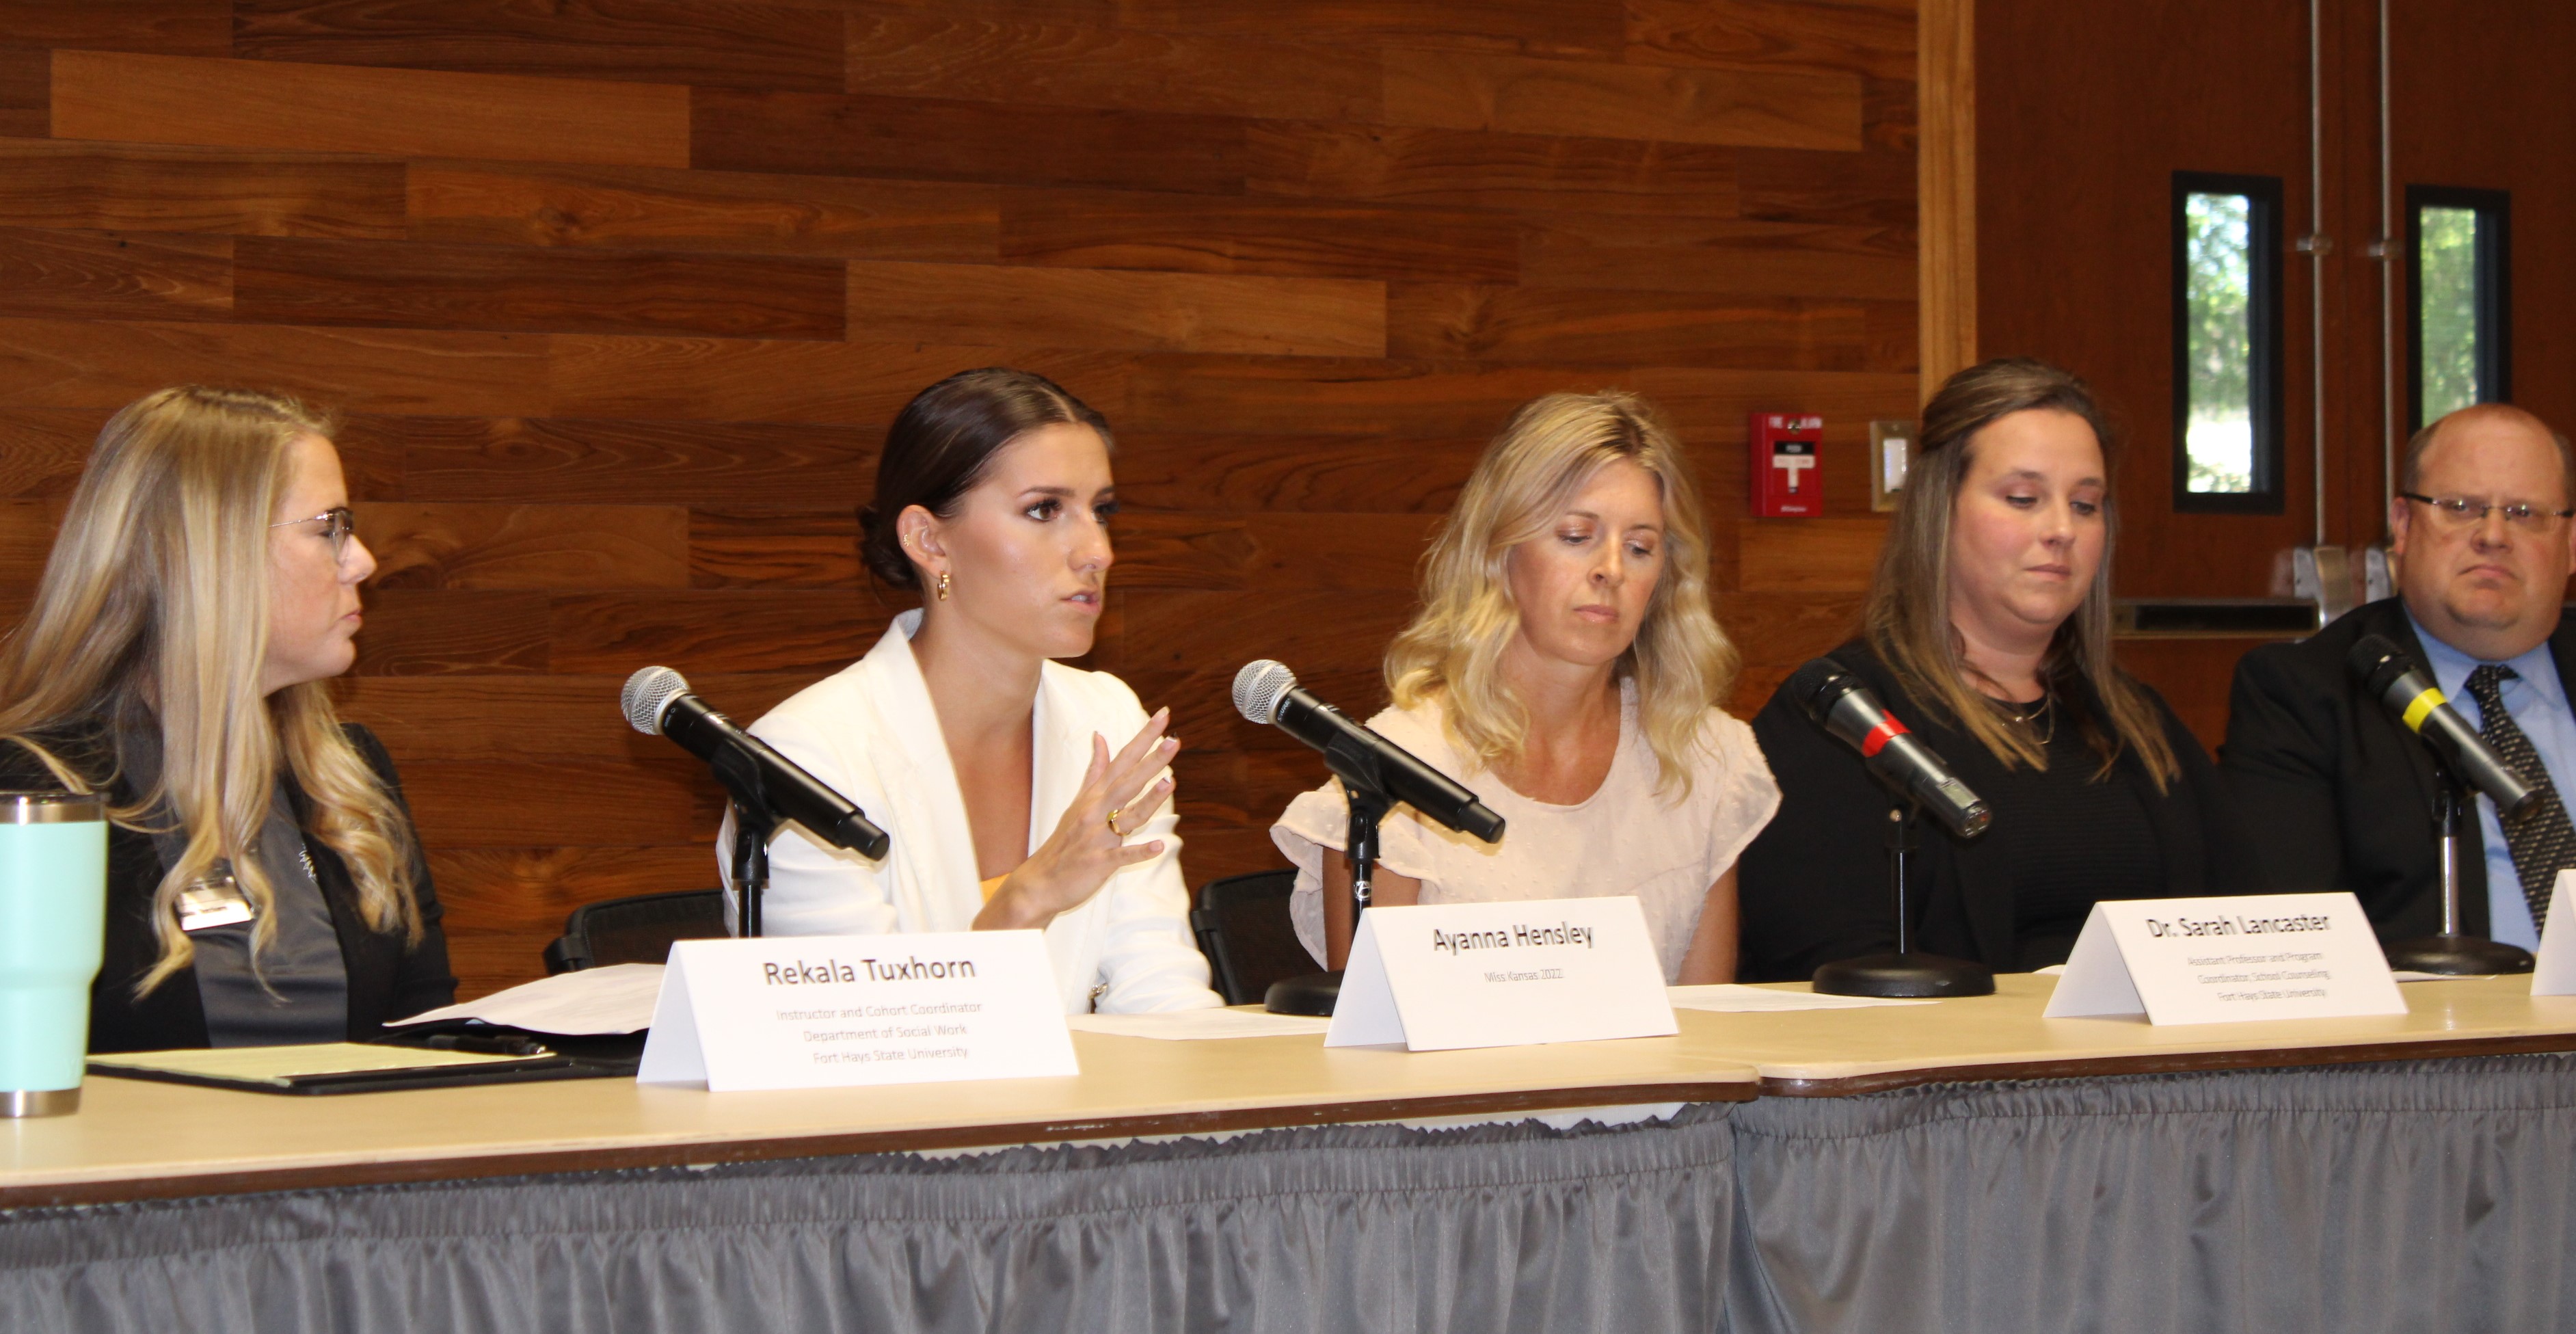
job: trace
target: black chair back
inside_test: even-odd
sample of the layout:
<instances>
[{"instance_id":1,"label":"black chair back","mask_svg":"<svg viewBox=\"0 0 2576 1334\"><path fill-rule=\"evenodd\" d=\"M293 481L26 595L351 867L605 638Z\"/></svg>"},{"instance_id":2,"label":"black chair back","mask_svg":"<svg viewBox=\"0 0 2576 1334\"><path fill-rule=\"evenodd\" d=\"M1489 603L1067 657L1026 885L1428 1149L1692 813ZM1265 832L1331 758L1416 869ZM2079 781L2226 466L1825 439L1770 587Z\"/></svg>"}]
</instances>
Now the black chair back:
<instances>
[{"instance_id":1,"label":"black chair back","mask_svg":"<svg viewBox=\"0 0 2576 1334\"><path fill-rule=\"evenodd\" d=\"M564 934L545 948L544 957L549 974L632 962L663 963L675 940L722 937L728 934L724 901L720 889L703 889L631 896L582 905L567 916Z\"/></svg>"},{"instance_id":2,"label":"black chair back","mask_svg":"<svg viewBox=\"0 0 2576 1334\"><path fill-rule=\"evenodd\" d=\"M1210 962L1213 986L1229 1005L1260 1003L1273 981L1316 972L1320 967L1296 936L1289 913L1289 900L1295 884L1295 870L1285 869L1222 878L1202 886L1189 918L1199 947Z\"/></svg>"}]
</instances>

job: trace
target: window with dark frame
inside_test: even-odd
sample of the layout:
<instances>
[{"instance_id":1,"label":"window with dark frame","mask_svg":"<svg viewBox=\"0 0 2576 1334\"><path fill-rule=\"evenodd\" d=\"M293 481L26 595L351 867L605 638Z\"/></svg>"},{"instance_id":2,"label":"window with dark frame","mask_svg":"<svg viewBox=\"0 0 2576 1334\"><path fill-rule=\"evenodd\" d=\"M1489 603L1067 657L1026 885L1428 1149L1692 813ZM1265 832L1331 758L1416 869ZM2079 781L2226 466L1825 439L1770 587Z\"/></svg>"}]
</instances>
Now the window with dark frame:
<instances>
[{"instance_id":1,"label":"window with dark frame","mask_svg":"<svg viewBox=\"0 0 2576 1334\"><path fill-rule=\"evenodd\" d=\"M2510 209L2506 191L2409 185L2406 196L2409 304L2408 367L2411 422L2414 429L2460 408L2510 397Z\"/></svg>"},{"instance_id":2,"label":"window with dark frame","mask_svg":"<svg viewBox=\"0 0 2576 1334\"><path fill-rule=\"evenodd\" d=\"M2173 495L2176 512L2279 514L2284 510L2281 356L2281 178L2177 172L2172 186L2174 430Z\"/></svg>"}]
</instances>

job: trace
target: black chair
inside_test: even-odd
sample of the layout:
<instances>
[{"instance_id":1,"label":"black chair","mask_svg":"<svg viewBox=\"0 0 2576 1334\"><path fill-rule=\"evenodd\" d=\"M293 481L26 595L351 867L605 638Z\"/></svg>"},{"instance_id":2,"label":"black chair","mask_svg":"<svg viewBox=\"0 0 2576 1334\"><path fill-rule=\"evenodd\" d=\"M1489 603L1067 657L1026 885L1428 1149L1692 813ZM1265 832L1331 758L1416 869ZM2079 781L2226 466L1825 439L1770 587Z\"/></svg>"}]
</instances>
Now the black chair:
<instances>
[{"instance_id":1,"label":"black chair","mask_svg":"<svg viewBox=\"0 0 2576 1334\"><path fill-rule=\"evenodd\" d=\"M1320 967L1296 936L1288 910L1297 872L1283 869L1222 878L1202 886L1189 918L1200 949L1210 962L1214 987L1230 1005L1261 1003L1271 983L1283 978L1313 973Z\"/></svg>"},{"instance_id":2,"label":"black chair","mask_svg":"<svg viewBox=\"0 0 2576 1334\"><path fill-rule=\"evenodd\" d=\"M705 889L630 896L582 905L568 915L563 934L543 950L548 974L633 962L662 963L667 959L670 946L675 940L723 937L729 933L722 891Z\"/></svg>"}]
</instances>

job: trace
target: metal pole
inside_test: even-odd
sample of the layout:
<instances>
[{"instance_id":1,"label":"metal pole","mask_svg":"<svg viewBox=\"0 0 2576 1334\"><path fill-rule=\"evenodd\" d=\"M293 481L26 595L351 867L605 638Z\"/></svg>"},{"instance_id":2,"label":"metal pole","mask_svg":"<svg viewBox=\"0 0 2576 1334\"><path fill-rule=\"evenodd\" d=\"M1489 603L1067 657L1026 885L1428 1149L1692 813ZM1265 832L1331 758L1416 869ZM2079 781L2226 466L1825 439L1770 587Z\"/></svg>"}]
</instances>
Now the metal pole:
<instances>
[{"instance_id":1,"label":"metal pole","mask_svg":"<svg viewBox=\"0 0 2576 1334\"><path fill-rule=\"evenodd\" d=\"M2466 809L2474 799L2462 793L2458 784L2446 770L2439 775L2436 798L2437 828L2440 856L2442 936L2455 936L2461 933L2461 914L2460 853L2463 841Z\"/></svg>"},{"instance_id":2,"label":"metal pole","mask_svg":"<svg viewBox=\"0 0 2576 1334\"><path fill-rule=\"evenodd\" d=\"M2398 402L2395 378L2398 372L2394 327L2396 316L2396 243L2394 239L2389 0L2380 0L2378 5L2379 157L2380 228L2375 249L2382 268L2383 434L2384 469L2383 524L2394 501L2399 482Z\"/></svg>"},{"instance_id":3,"label":"metal pole","mask_svg":"<svg viewBox=\"0 0 2576 1334\"><path fill-rule=\"evenodd\" d=\"M2310 47L2311 182L2311 225L2307 248L2311 263L2312 325L2311 333L2313 378L2312 389L2315 504L2314 508L2315 546L2322 548L2327 542L2325 411L2326 360L2324 342L2323 260L2330 245L2323 231L2321 0L2310 0L2308 7Z\"/></svg>"},{"instance_id":4,"label":"metal pole","mask_svg":"<svg viewBox=\"0 0 2576 1334\"><path fill-rule=\"evenodd\" d=\"M1906 879L1910 852L1914 851L1913 818L1920 807L1909 799L1900 802L1890 811L1887 841L1891 879L1891 904L1895 919L1896 953L1901 956L1914 953Z\"/></svg>"}]
</instances>

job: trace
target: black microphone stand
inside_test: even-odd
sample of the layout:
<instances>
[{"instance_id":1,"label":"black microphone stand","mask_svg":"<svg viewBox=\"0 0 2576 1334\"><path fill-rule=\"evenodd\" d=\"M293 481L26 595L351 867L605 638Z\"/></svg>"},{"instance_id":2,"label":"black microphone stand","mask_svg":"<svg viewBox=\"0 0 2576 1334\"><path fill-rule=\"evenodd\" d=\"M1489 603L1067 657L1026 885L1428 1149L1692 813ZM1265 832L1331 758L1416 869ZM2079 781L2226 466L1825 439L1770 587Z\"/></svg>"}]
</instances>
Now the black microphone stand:
<instances>
[{"instance_id":1,"label":"black microphone stand","mask_svg":"<svg viewBox=\"0 0 2576 1334\"><path fill-rule=\"evenodd\" d=\"M2391 943L2384 950L2390 968L2453 976L2531 973L2535 966L2534 956L2521 948L2461 932L2460 858L2466 822L2474 808L2474 795L2435 751L2436 784L2432 810L2439 855L2441 897L2441 930L2438 934Z\"/></svg>"},{"instance_id":2,"label":"black microphone stand","mask_svg":"<svg viewBox=\"0 0 2576 1334\"><path fill-rule=\"evenodd\" d=\"M1361 918L1373 899L1374 866L1378 853L1379 825L1394 803L1381 791L1343 779L1349 814L1346 858L1351 868L1352 942L1356 944ZM1267 1012L1313 1016L1329 1016L1334 1012L1345 971L1337 969L1319 973L1285 978L1272 984L1265 993L1264 1006Z\"/></svg>"},{"instance_id":3,"label":"black microphone stand","mask_svg":"<svg viewBox=\"0 0 2576 1334\"><path fill-rule=\"evenodd\" d=\"M1830 962L1817 968L1810 985L1819 994L1904 998L1990 995L1995 989L1992 972L1980 963L1915 952L1906 878L1909 854L1916 850L1915 834L1921 803L1901 794L1890 812L1887 839L1896 952Z\"/></svg>"},{"instance_id":4,"label":"black microphone stand","mask_svg":"<svg viewBox=\"0 0 2576 1334\"><path fill-rule=\"evenodd\" d=\"M762 903L769 877L769 844L783 820L763 803L748 803L738 798L732 802L735 831L731 867L736 899L737 937L747 939L763 934Z\"/></svg>"},{"instance_id":5,"label":"black microphone stand","mask_svg":"<svg viewBox=\"0 0 2576 1334\"><path fill-rule=\"evenodd\" d=\"M769 844L785 820L767 798L760 770L754 757L728 745L709 761L714 775L728 792L736 826L731 865L736 901L737 937L747 939L762 935L762 901L769 878Z\"/></svg>"}]
</instances>

